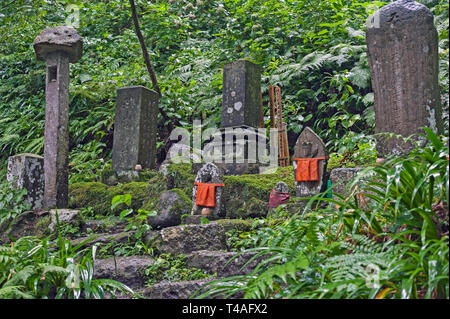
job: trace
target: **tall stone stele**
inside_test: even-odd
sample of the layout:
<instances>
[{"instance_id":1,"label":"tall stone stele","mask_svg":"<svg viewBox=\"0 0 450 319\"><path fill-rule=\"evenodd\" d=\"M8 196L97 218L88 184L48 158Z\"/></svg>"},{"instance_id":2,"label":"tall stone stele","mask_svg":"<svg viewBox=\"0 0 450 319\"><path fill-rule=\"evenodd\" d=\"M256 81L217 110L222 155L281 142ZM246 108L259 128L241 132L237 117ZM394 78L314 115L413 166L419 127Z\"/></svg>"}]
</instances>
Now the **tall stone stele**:
<instances>
[{"instance_id":1,"label":"tall stone stele","mask_svg":"<svg viewBox=\"0 0 450 319\"><path fill-rule=\"evenodd\" d=\"M259 106L261 87L261 67L247 60L238 60L224 65L223 70L222 105L222 114L221 123L223 128L228 127L234 127L245 126L258 128L260 120L260 106Z\"/></svg>"},{"instance_id":2,"label":"tall stone stele","mask_svg":"<svg viewBox=\"0 0 450 319\"><path fill-rule=\"evenodd\" d=\"M58 26L45 29L38 34L33 43L36 54L38 60L46 61L47 66L46 79L46 110L44 140L44 178L45 182L44 199L44 205L46 208L63 207L67 207L68 203L68 163L69 141L68 121L69 111L69 63L75 63L81 58L82 52L82 39L76 30L71 27L63 26Z\"/></svg>"},{"instance_id":3,"label":"tall stone stele","mask_svg":"<svg viewBox=\"0 0 450 319\"><path fill-rule=\"evenodd\" d=\"M440 102L438 80L438 35L433 22L433 15L427 7L412 0L400 0L389 4L381 8L368 18L366 35L368 59L372 77L372 85L374 92L375 122L376 133L391 132L407 137L416 133L420 133L420 127L426 126L438 133L443 133L442 112ZM377 151L380 157L392 154L403 154L411 150L412 143L403 143L398 139L387 140L383 137L377 137Z\"/></svg>"},{"instance_id":4,"label":"tall stone stele","mask_svg":"<svg viewBox=\"0 0 450 319\"><path fill-rule=\"evenodd\" d=\"M158 104L159 98L158 93L143 86L131 86L117 89L117 95L112 157L112 168L120 174L133 171L138 164L143 169L154 168L156 164L156 146L157 124Z\"/></svg>"}]
</instances>

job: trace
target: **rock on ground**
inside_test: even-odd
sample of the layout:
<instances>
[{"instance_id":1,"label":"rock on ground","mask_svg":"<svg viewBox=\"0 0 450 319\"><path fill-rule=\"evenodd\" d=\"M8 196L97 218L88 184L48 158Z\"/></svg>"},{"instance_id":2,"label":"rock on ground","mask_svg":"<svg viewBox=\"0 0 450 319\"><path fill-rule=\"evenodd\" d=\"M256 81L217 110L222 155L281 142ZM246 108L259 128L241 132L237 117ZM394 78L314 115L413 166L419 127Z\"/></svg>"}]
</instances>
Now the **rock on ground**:
<instances>
[{"instance_id":1,"label":"rock on ground","mask_svg":"<svg viewBox=\"0 0 450 319\"><path fill-rule=\"evenodd\" d=\"M145 275L145 269L154 262L154 259L149 256L129 256L123 257L112 257L104 259L96 259L94 266L94 274L96 278L104 278L116 280L132 288L138 288L144 286L147 278Z\"/></svg>"},{"instance_id":2,"label":"rock on ground","mask_svg":"<svg viewBox=\"0 0 450 319\"><path fill-rule=\"evenodd\" d=\"M187 225L170 227L162 229L160 234L161 236L161 241L158 248L164 253L183 254L188 254L194 251L203 250L227 250L226 239L224 228L216 223L212 222L208 224L196 225Z\"/></svg>"}]
</instances>

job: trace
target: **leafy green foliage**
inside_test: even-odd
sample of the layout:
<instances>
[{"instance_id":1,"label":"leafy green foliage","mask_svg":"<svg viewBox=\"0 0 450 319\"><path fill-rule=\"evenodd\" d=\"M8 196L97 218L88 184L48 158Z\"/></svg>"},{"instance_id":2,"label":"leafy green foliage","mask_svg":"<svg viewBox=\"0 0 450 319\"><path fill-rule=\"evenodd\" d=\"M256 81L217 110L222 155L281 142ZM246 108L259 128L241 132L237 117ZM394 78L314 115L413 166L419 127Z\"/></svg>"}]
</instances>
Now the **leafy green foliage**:
<instances>
[{"instance_id":1,"label":"leafy green foliage","mask_svg":"<svg viewBox=\"0 0 450 319\"><path fill-rule=\"evenodd\" d=\"M222 77L222 64L241 58L250 59L263 67L263 104L268 104L267 88L270 83L282 87L283 117L291 134L298 134L305 125L312 126L334 151L342 155L340 140L351 132L367 135L373 133L374 122L373 101L365 47L364 24L369 14L386 3L379 1L284 1L267 0L263 1L221 0L192 2L187 0L175 1L136 1L141 27L162 91L160 106L171 119L169 124L159 119L159 147L164 146L170 124L191 128L193 119L202 119L205 128L220 125ZM22 152L42 154L45 107L44 87L45 79L44 63L35 60L32 43L38 32L48 26L72 23L70 6L76 5L79 11L78 28L84 40L83 56L79 63L70 65L70 182L93 181L110 165L116 88L136 84L150 87L150 80L143 62L138 41L135 35L128 2L118 0L89 2L81 1L16 0L12 5L0 8L0 148L1 152L0 161L6 161L7 156ZM448 0L435 1L423 1L434 13L439 34L440 56L440 79L444 108L444 118L448 118ZM266 124L270 121L266 107ZM6 166L0 165L3 174Z\"/></svg>"},{"instance_id":2,"label":"leafy green foliage","mask_svg":"<svg viewBox=\"0 0 450 319\"><path fill-rule=\"evenodd\" d=\"M23 199L24 195L26 195L27 191L26 189L17 189L12 186L10 182L4 182L0 184L0 226L4 225L12 221L21 213L30 208L30 205L24 202Z\"/></svg>"},{"instance_id":3,"label":"leafy green foliage","mask_svg":"<svg viewBox=\"0 0 450 319\"><path fill-rule=\"evenodd\" d=\"M449 184L448 149L443 138L437 136L426 127L424 138L428 142L425 146L419 145L408 157L392 159L384 164L366 169L371 175L367 182L355 190L348 198L335 194L335 199L327 198L325 193L311 198L309 204L318 201L313 211L304 210L303 215L288 219L274 227L264 227L257 230L251 248L243 250L257 252L257 256L265 256L264 260L248 275L231 277L211 282L209 289L197 297L216 296L231 296L238 292L244 292L246 298L449 298L448 259L448 192ZM330 203L327 208L318 208L321 201ZM250 236L242 240L248 243ZM356 177L354 184L359 183Z\"/></svg>"},{"instance_id":4,"label":"leafy green foliage","mask_svg":"<svg viewBox=\"0 0 450 319\"><path fill-rule=\"evenodd\" d=\"M148 223L148 217L157 215L157 211L147 211L142 209L138 209L137 213L128 218L127 217L128 224L124 230L135 230L135 237L138 239L142 237L151 227ZM112 199L111 206L111 210L114 210L118 205L123 204L127 206L131 206L131 200L132 196L129 194L125 194L123 195L117 195ZM133 214L133 208L129 208L124 210L120 214L120 218L125 219L126 216Z\"/></svg>"},{"instance_id":5,"label":"leafy green foliage","mask_svg":"<svg viewBox=\"0 0 450 319\"><path fill-rule=\"evenodd\" d=\"M58 239L54 242L44 239L40 240L32 236L23 237L7 246L0 246L0 297L5 298L53 298L58 299L105 298L105 291L111 292L114 297L116 290L132 294L132 290L126 286L114 280L94 278L94 270L96 246L87 251L79 249L89 240L83 242L73 248L69 240L63 239L58 223Z\"/></svg>"}]
</instances>

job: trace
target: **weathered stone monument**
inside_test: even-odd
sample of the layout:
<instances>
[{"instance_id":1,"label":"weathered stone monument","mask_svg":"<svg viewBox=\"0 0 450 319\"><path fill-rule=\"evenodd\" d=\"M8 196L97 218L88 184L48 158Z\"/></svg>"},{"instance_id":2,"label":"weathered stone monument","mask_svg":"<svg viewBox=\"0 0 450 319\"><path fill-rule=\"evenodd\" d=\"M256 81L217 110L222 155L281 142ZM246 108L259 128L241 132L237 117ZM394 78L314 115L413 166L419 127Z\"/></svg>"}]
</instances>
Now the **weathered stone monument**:
<instances>
[{"instance_id":1,"label":"weathered stone monument","mask_svg":"<svg viewBox=\"0 0 450 319\"><path fill-rule=\"evenodd\" d=\"M325 177L328 154L324 144L320 137L313 131L309 127L305 127L297 140L294 151L294 164L293 162L296 185L296 197L311 197L321 192L326 182Z\"/></svg>"},{"instance_id":2,"label":"weathered stone monument","mask_svg":"<svg viewBox=\"0 0 450 319\"><path fill-rule=\"evenodd\" d=\"M259 106L261 87L261 73L260 66L249 61L245 60L240 60L224 65L223 70L222 105L222 127L236 127L240 126L259 127L260 115L260 106Z\"/></svg>"},{"instance_id":3,"label":"weathered stone monument","mask_svg":"<svg viewBox=\"0 0 450 319\"><path fill-rule=\"evenodd\" d=\"M67 207L68 201L68 163L69 141L68 121L69 111L69 63L74 63L80 59L82 54L82 39L76 30L70 27L64 26L58 26L45 29L38 34L33 43L37 59L46 61L47 66L46 81L46 110L44 140L44 177L45 181L44 200L44 207L48 208L61 207Z\"/></svg>"},{"instance_id":4,"label":"weathered stone monument","mask_svg":"<svg viewBox=\"0 0 450 319\"><path fill-rule=\"evenodd\" d=\"M140 165L140 169L154 168L156 163L156 143L157 125L158 103L159 98L158 94L154 91L141 86L135 86L117 89L117 96L112 157L112 169L119 172L135 171L136 165Z\"/></svg>"},{"instance_id":5,"label":"weathered stone monument","mask_svg":"<svg viewBox=\"0 0 450 319\"><path fill-rule=\"evenodd\" d=\"M374 92L375 106L376 133L391 132L407 137L415 133L420 133L420 126L426 126L442 134L442 121L438 81L438 35L433 22L433 15L427 7L412 0L399 0L384 6L368 18L366 35L368 59L372 76L372 85ZM403 143L398 139L393 138L386 141L385 137L378 137L377 142L377 151L381 157L391 154L402 154L409 151L412 147L411 143Z\"/></svg>"},{"instance_id":6,"label":"weathered stone monument","mask_svg":"<svg viewBox=\"0 0 450 319\"><path fill-rule=\"evenodd\" d=\"M34 154L25 153L9 157L8 159L7 180L11 182L13 187L20 189L26 188L27 193L24 197L24 202L30 204L30 210L38 210L44 208L44 158Z\"/></svg>"},{"instance_id":7,"label":"weathered stone monument","mask_svg":"<svg viewBox=\"0 0 450 319\"><path fill-rule=\"evenodd\" d=\"M239 60L234 62L224 65L223 72L222 109L221 128L211 135L211 141L205 145L203 152L203 159L207 162L211 162L217 165L225 175L234 175L260 173L261 159L266 153L266 144L267 138L264 129L259 131L260 119L261 70L259 65L246 60ZM194 173L201 165L193 165Z\"/></svg>"},{"instance_id":8,"label":"weathered stone monument","mask_svg":"<svg viewBox=\"0 0 450 319\"><path fill-rule=\"evenodd\" d=\"M224 187L222 175L218 167L212 163L205 163L199 170L195 179L193 190L193 202L192 215L200 215L212 219L217 219L223 215L223 204L222 200L223 188Z\"/></svg>"}]
</instances>

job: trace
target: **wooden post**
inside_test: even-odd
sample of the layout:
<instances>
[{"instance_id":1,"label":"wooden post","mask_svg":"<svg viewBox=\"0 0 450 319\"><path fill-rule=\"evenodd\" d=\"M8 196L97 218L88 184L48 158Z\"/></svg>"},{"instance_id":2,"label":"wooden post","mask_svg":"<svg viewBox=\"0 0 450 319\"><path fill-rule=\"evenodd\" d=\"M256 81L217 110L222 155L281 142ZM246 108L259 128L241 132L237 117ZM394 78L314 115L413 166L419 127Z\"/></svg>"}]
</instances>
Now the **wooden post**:
<instances>
[{"instance_id":1,"label":"wooden post","mask_svg":"<svg viewBox=\"0 0 450 319\"><path fill-rule=\"evenodd\" d=\"M264 128L265 127L264 122L264 110L263 106L262 91L260 94L260 123L259 127L262 128Z\"/></svg>"},{"instance_id":2,"label":"wooden post","mask_svg":"<svg viewBox=\"0 0 450 319\"><path fill-rule=\"evenodd\" d=\"M270 127L272 128L276 128L275 119L275 114L274 95L274 87L271 85L269 85L269 100L270 118Z\"/></svg>"},{"instance_id":3,"label":"wooden post","mask_svg":"<svg viewBox=\"0 0 450 319\"><path fill-rule=\"evenodd\" d=\"M289 151L287 143L287 137L286 126L283 122L282 114L281 95L281 89L277 86L275 89L276 96L277 112L277 123L279 135L278 134L279 144L279 153L280 167L284 167L288 166L289 156Z\"/></svg>"}]
</instances>

